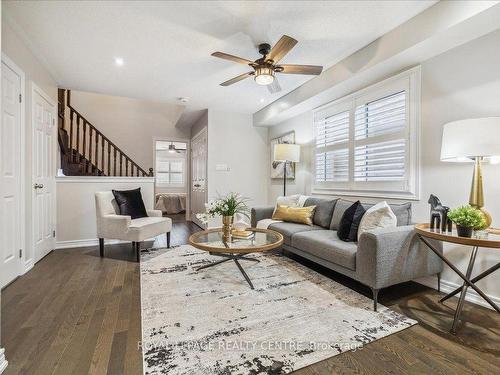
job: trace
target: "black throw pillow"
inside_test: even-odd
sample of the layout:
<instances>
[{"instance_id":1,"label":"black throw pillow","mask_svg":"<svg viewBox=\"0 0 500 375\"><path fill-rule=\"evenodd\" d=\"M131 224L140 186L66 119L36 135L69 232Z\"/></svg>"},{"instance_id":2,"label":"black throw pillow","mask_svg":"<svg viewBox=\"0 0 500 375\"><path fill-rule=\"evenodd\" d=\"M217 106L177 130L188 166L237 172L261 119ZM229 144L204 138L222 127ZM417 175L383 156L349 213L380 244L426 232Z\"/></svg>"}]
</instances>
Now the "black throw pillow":
<instances>
[{"instance_id":1,"label":"black throw pillow","mask_svg":"<svg viewBox=\"0 0 500 375\"><path fill-rule=\"evenodd\" d=\"M142 197L141 192L139 187L138 189L121 191L113 190L112 191L119 208L120 214L121 215L131 216L131 219L134 219L148 216Z\"/></svg>"},{"instance_id":2,"label":"black throw pillow","mask_svg":"<svg viewBox=\"0 0 500 375\"><path fill-rule=\"evenodd\" d=\"M356 242L358 235L358 228L362 217L366 211L358 199L358 201L351 205L344 213L341 219L337 233L338 237L342 240L346 242Z\"/></svg>"}]
</instances>

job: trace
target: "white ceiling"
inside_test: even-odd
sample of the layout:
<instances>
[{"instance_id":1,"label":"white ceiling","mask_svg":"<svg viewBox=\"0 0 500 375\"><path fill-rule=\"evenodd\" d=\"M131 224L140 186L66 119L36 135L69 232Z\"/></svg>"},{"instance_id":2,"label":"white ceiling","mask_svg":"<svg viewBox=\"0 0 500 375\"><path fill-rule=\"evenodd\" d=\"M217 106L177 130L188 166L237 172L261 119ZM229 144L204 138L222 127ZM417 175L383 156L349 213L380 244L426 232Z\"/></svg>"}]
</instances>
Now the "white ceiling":
<instances>
[{"instance_id":1,"label":"white ceiling","mask_svg":"<svg viewBox=\"0 0 500 375\"><path fill-rule=\"evenodd\" d=\"M254 60L259 57L256 45L262 42L273 44L285 33L300 41L281 63L322 65L326 68L371 42L432 5L435 1L233 1L212 2L208 1L137 2L127 1L96 2L55 1L17 2L2 2L3 12L15 29L45 64L60 86L72 89L145 99L163 100L178 104L177 97L189 97L188 110L207 108L248 113L253 113L301 85L312 77L295 75L278 75L283 90L278 94L270 94L264 86L258 86L251 78L229 87L222 87L218 84L250 69L245 66L209 56L213 51L221 51ZM118 68L114 63L115 57L123 57L125 65Z\"/></svg>"}]
</instances>

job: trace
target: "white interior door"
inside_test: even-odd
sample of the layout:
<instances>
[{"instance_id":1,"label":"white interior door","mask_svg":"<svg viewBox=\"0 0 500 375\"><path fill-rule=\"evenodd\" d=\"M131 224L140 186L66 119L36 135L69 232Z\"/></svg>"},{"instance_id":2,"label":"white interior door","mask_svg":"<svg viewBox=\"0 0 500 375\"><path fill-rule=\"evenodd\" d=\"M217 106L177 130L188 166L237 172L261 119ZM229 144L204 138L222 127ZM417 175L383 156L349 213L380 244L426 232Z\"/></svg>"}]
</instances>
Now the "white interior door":
<instances>
[{"instance_id":1,"label":"white interior door","mask_svg":"<svg viewBox=\"0 0 500 375\"><path fill-rule=\"evenodd\" d=\"M32 137L33 159L32 168L33 174L32 178L33 200L33 227L34 249L35 261L39 260L49 253L55 246L54 220L55 204L55 155L54 140L55 118L54 114L55 106L39 88L33 85L32 94L32 117L33 139Z\"/></svg>"},{"instance_id":2,"label":"white interior door","mask_svg":"<svg viewBox=\"0 0 500 375\"><path fill-rule=\"evenodd\" d=\"M2 77L2 100L1 107L2 113L0 135L0 168L1 172L0 189L1 194L0 211L0 232L1 236L0 253L1 257L0 270L0 288L9 283L22 273L22 259L21 255L22 237L21 192L21 154L22 150L21 143L22 126L21 117L21 77L3 61L1 73Z\"/></svg>"},{"instance_id":3,"label":"white interior door","mask_svg":"<svg viewBox=\"0 0 500 375\"><path fill-rule=\"evenodd\" d=\"M206 128L192 138L191 145L191 220L205 229L206 225L196 218L196 214L205 212L205 204L207 201L207 131Z\"/></svg>"}]
</instances>

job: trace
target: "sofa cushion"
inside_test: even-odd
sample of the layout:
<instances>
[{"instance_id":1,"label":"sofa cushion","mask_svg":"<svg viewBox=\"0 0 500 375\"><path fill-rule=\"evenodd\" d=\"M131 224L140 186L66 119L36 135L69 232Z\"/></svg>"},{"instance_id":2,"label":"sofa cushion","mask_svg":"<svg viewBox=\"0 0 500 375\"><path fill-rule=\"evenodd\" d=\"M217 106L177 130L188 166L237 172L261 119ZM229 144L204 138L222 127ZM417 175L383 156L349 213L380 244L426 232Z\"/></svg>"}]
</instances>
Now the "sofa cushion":
<instances>
[{"instance_id":1,"label":"sofa cushion","mask_svg":"<svg viewBox=\"0 0 500 375\"><path fill-rule=\"evenodd\" d=\"M329 230L313 231L301 232L297 233L292 236L292 246L298 249L325 260L347 268L351 270L355 270L356 262L356 257L357 247L356 243L350 242L345 242L339 239L336 231Z\"/></svg>"},{"instance_id":2,"label":"sofa cushion","mask_svg":"<svg viewBox=\"0 0 500 375\"><path fill-rule=\"evenodd\" d=\"M304 206L316 206L316 207L313 219L314 224L328 229L330 225L332 216L337 199L329 200L318 198L309 197L305 200Z\"/></svg>"},{"instance_id":3,"label":"sofa cushion","mask_svg":"<svg viewBox=\"0 0 500 375\"><path fill-rule=\"evenodd\" d=\"M291 239L294 234L301 232L309 231L326 230L318 226L310 226L305 224L301 224L288 222L281 222L277 223L270 224L268 228L276 231L282 234L284 238L284 243L291 246Z\"/></svg>"},{"instance_id":4,"label":"sofa cushion","mask_svg":"<svg viewBox=\"0 0 500 375\"><path fill-rule=\"evenodd\" d=\"M366 212L359 200L358 200L345 211L342 217L337 234L340 239L347 242L357 242L358 234L358 230L360 222L365 212Z\"/></svg>"},{"instance_id":5,"label":"sofa cushion","mask_svg":"<svg viewBox=\"0 0 500 375\"><path fill-rule=\"evenodd\" d=\"M135 241L140 242L157 236L160 234L170 232L172 227L172 222L170 218L162 217L144 217L131 220L127 234L127 238L131 241Z\"/></svg>"},{"instance_id":6,"label":"sofa cushion","mask_svg":"<svg viewBox=\"0 0 500 375\"><path fill-rule=\"evenodd\" d=\"M340 222L344 213L354 202L343 199L338 199L335 205L334 210L332 215L332 219L330 225L330 229L337 231L339 227Z\"/></svg>"}]
</instances>

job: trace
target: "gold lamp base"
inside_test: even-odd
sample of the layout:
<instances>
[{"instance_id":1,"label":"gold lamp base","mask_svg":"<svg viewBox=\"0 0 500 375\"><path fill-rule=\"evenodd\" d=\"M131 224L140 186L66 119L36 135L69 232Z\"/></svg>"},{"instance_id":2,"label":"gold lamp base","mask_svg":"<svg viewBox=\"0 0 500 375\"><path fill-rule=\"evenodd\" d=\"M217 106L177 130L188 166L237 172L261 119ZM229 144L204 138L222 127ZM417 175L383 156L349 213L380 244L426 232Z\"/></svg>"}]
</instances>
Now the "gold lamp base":
<instances>
[{"instance_id":1,"label":"gold lamp base","mask_svg":"<svg viewBox=\"0 0 500 375\"><path fill-rule=\"evenodd\" d=\"M483 190L482 171L482 167L481 163L482 161L482 157L475 157L475 162L469 202L470 205L479 209L480 209L483 214L486 223L484 229L490 227L492 222L492 218L488 211L484 210L484 197Z\"/></svg>"}]
</instances>

